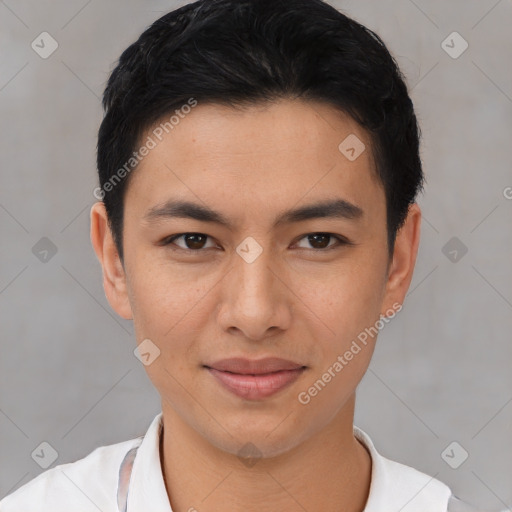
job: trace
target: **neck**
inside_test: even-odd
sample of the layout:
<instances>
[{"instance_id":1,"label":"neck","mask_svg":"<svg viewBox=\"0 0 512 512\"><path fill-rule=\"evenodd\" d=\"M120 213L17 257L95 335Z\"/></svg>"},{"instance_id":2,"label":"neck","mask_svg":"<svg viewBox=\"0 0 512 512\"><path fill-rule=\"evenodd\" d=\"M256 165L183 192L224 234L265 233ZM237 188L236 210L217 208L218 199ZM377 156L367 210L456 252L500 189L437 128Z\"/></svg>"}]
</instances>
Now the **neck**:
<instances>
[{"instance_id":1,"label":"neck","mask_svg":"<svg viewBox=\"0 0 512 512\"><path fill-rule=\"evenodd\" d=\"M161 459L163 475L173 512L223 512L227 510L234 512L269 512L277 510L284 512L295 512L299 510L320 510L328 512L363 512L368 498L371 479L371 458L367 450L353 435L353 418L355 399L355 394L327 426L290 451L275 457L258 459L254 465L244 465L237 456L214 447L197 432L184 422L168 404L162 403L164 426L161 439Z\"/></svg>"}]
</instances>

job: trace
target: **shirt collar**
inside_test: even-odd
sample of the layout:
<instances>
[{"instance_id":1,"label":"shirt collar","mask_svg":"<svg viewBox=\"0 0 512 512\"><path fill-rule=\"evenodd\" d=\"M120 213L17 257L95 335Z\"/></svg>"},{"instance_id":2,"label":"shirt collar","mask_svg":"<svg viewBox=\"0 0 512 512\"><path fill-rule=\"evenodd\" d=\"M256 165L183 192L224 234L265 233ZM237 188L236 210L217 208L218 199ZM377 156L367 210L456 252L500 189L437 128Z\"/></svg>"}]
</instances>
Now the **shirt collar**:
<instances>
[{"instance_id":1,"label":"shirt collar","mask_svg":"<svg viewBox=\"0 0 512 512\"><path fill-rule=\"evenodd\" d=\"M127 502L127 512L138 512L146 510L151 510L151 512L172 512L163 477L160 459L160 438L163 424L162 420L163 414L161 413L154 418L147 431L136 455L132 471Z\"/></svg>"}]
</instances>

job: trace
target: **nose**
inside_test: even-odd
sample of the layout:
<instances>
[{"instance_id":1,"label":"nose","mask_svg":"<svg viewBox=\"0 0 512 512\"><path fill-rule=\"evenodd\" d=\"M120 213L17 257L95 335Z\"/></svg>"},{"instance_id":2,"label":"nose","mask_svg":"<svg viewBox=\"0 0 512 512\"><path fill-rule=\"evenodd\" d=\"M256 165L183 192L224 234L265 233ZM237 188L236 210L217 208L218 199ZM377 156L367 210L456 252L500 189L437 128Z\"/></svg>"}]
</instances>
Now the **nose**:
<instances>
[{"instance_id":1,"label":"nose","mask_svg":"<svg viewBox=\"0 0 512 512\"><path fill-rule=\"evenodd\" d=\"M288 329L291 321L291 311L293 295L287 282L287 274L272 258L270 251L263 251L253 262L246 261L236 253L234 257L234 267L223 280L222 298L218 313L218 320L224 330L253 341L258 341L274 336Z\"/></svg>"}]
</instances>

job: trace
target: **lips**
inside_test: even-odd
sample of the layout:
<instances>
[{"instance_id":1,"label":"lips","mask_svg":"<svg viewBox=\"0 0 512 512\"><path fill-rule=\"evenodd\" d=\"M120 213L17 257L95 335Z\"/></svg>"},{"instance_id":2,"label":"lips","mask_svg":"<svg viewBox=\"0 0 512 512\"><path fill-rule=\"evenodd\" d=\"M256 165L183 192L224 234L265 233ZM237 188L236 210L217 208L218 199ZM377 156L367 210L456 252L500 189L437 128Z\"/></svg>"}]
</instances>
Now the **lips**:
<instances>
[{"instance_id":1,"label":"lips","mask_svg":"<svg viewBox=\"0 0 512 512\"><path fill-rule=\"evenodd\" d=\"M302 374L306 367L291 361L278 358L268 358L257 360L252 360L241 358L232 358L217 361L205 367L225 389L242 398L250 400L260 400L271 396L290 385Z\"/></svg>"},{"instance_id":2,"label":"lips","mask_svg":"<svg viewBox=\"0 0 512 512\"><path fill-rule=\"evenodd\" d=\"M250 375L255 375L271 373L286 370L295 370L304 366L291 361L279 358L266 358L258 360L252 360L241 358L231 358L218 361L206 366L221 371L239 374Z\"/></svg>"}]
</instances>

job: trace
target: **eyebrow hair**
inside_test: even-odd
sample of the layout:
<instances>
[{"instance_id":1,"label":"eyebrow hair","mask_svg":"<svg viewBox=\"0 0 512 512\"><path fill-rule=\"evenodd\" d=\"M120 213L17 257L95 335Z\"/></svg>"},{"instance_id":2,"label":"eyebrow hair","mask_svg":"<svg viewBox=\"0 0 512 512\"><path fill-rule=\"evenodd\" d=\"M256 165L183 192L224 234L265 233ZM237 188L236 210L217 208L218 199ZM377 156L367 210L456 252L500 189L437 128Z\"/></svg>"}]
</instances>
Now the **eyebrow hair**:
<instances>
[{"instance_id":1,"label":"eyebrow hair","mask_svg":"<svg viewBox=\"0 0 512 512\"><path fill-rule=\"evenodd\" d=\"M352 220L357 220L363 216L363 210L358 206L343 199L330 200L322 201L297 208L284 211L278 215L273 224L274 228L283 224L298 222L318 218L336 218ZM156 222L170 218L188 218L204 222L216 223L233 230L233 224L222 214L202 205L188 201L182 200L169 200L163 204L150 208L144 216L144 221L148 222Z\"/></svg>"}]
</instances>

